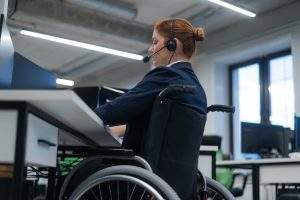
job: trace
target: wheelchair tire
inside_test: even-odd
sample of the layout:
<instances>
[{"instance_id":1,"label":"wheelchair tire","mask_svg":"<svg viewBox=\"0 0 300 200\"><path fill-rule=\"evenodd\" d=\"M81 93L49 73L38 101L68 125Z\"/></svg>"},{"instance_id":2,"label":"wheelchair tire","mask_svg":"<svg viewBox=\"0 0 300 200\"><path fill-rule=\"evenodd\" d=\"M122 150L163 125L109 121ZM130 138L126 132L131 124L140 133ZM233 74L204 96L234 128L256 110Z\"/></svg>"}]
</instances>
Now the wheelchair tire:
<instances>
[{"instance_id":1,"label":"wheelchair tire","mask_svg":"<svg viewBox=\"0 0 300 200\"><path fill-rule=\"evenodd\" d=\"M217 200L233 200L235 199L233 195L232 195L230 191L221 184L214 180L208 177L205 177L207 186L207 191L208 199Z\"/></svg>"},{"instance_id":2,"label":"wheelchair tire","mask_svg":"<svg viewBox=\"0 0 300 200\"><path fill-rule=\"evenodd\" d=\"M93 174L86 179L81 183L79 185L71 195L70 200L79 200L83 193L86 193L93 188L98 184L100 185L104 181L110 181L108 180L116 181L116 178L122 178L121 182L125 179L133 181L134 184L140 183L145 186L152 188L166 200L180 200L180 199L174 190L164 181L159 177L153 173L139 167L124 165L119 165L117 166L109 167L99 171Z\"/></svg>"}]
</instances>

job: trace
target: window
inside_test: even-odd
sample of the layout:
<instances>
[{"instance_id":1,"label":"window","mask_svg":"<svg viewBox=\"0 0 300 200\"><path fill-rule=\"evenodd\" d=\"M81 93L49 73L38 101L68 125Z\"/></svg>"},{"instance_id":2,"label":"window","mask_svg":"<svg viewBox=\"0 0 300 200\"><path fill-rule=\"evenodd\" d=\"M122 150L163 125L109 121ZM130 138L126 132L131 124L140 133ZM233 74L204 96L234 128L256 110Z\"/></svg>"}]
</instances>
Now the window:
<instances>
[{"instance_id":1,"label":"window","mask_svg":"<svg viewBox=\"0 0 300 200\"><path fill-rule=\"evenodd\" d=\"M293 129L294 123L294 96L293 77L293 73L292 56L290 55L281 57L270 60L269 67L270 65L270 82L269 91L270 95L271 111L270 120L271 124L281 125Z\"/></svg>"},{"instance_id":2,"label":"window","mask_svg":"<svg viewBox=\"0 0 300 200\"><path fill-rule=\"evenodd\" d=\"M230 67L232 99L231 97L232 103L236 108L236 112L233 117L232 135L233 152L235 158L242 158L241 149L241 139L240 128L241 122L248 122L279 125L293 129L294 127L294 98L293 73L292 56L290 50L281 52L236 65Z\"/></svg>"},{"instance_id":3,"label":"window","mask_svg":"<svg viewBox=\"0 0 300 200\"><path fill-rule=\"evenodd\" d=\"M259 66L258 64L254 64L238 69L238 93L239 109L240 121L249 122L259 123L261 119L260 114L260 95L259 90L260 92L259 71Z\"/></svg>"}]
</instances>

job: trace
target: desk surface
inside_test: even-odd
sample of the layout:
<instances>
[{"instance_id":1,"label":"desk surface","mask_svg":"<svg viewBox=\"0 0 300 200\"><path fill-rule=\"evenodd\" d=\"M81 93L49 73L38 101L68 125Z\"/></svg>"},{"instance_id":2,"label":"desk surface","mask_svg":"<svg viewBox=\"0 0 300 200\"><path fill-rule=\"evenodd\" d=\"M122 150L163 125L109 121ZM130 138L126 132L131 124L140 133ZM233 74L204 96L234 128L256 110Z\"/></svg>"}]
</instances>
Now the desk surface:
<instances>
[{"instance_id":1,"label":"desk surface","mask_svg":"<svg viewBox=\"0 0 300 200\"><path fill-rule=\"evenodd\" d=\"M299 163L300 165L300 158L295 159L289 158L269 158L271 159L266 159L248 160L234 160L218 161L217 164L218 167L222 167L239 166L256 165L261 165L278 164L286 164L291 163L289 164L295 163Z\"/></svg>"},{"instance_id":2,"label":"desk surface","mask_svg":"<svg viewBox=\"0 0 300 200\"><path fill-rule=\"evenodd\" d=\"M29 103L47 113L56 119L76 130L93 140L100 145L105 146L121 146L117 139L106 133L103 128L103 124L101 119L71 90L0 90L0 101L24 101Z\"/></svg>"},{"instance_id":3,"label":"desk surface","mask_svg":"<svg viewBox=\"0 0 300 200\"><path fill-rule=\"evenodd\" d=\"M201 145L200 147L200 151L210 151L214 152L218 151L218 146L206 145Z\"/></svg>"}]
</instances>

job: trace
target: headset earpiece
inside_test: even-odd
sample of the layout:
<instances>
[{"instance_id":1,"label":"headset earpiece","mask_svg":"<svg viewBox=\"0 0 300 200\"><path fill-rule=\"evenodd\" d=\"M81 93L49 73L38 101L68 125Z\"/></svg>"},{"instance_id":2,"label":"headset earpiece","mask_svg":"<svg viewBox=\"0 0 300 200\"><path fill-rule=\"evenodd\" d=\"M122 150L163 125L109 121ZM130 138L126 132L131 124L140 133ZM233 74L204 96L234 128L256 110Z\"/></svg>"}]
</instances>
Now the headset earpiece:
<instances>
[{"instance_id":1,"label":"headset earpiece","mask_svg":"<svg viewBox=\"0 0 300 200\"><path fill-rule=\"evenodd\" d=\"M177 44L175 39L171 39L167 41L166 46L167 49L172 52L175 52L177 47Z\"/></svg>"},{"instance_id":2,"label":"headset earpiece","mask_svg":"<svg viewBox=\"0 0 300 200\"><path fill-rule=\"evenodd\" d=\"M177 45L176 41L174 37L173 28L175 20L172 20L171 23L171 39L170 39L167 41L165 47L166 45L166 47L169 51L174 52L176 51Z\"/></svg>"}]
</instances>

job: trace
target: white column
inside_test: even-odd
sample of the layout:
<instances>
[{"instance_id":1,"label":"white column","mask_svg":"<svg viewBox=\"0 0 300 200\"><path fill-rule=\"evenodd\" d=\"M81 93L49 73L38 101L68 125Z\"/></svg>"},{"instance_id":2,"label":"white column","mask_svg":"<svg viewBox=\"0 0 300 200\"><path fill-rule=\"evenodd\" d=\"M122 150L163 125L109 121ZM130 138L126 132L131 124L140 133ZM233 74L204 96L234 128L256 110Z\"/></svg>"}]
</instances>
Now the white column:
<instances>
[{"instance_id":1,"label":"white column","mask_svg":"<svg viewBox=\"0 0 300 200\"><path fill-rule=\"evenodd\" d=\"M215 96L214 83L215 78L214 69L214 65L213 60L209 55L205 54L201 54L196 56L194 61L193 64L193 68L199 80L205 91L207 99L207 106L209 106L213 104L215 104L215 99L214 94ZM206 135L216 135L214 120L215 121L214 115L211 112L208 116L207 120L204 133Z\"/></svg>"},{"instance_id":2,"label":"white column","mask_svg":"<svg viewBox=\"0 0 300 200\"><path fill-rule=\"evenodd\" d=\"M292 45L293 65L294 83L295 103L295 136L296 151L300 151L300 24L296 27L295 27L292 33L292 41L291 39Z\"/></svg>"},{"instance_id":3,"label":"white column","mask_svg":"<svg viewBox=\"0 0 300 200\"><path fill-rule=\"evenodd\" d=\"M298 25L294 30L292 34L292 46L293 64L294 82L295 100L295 112L296 116L300 117L300 25Z\"/></svg>"},{"instance_id":4,"label":"white column","mask_svg":"<svg viewBox=\"0 0 300 200\"><path fill-rule=\"evenodd\" d=\"M8 0L1 0L0 3L0 14L4 14L4 15L6 19L7 14L8 4Z\"/></svg>"},{"instance_id":5,"label":"white column","mask_svg":"<svg viewBox=\"0 0 300 200\"><path fill-rule=\"evenodd\" d=\"M8 29L6 25L7 15L8 0L0 0L0 15L4 14L4 18L5 19L0 22L0 31L1 29L0 38L0 77L1 83L0 88L10 88L11 86L13 67L14 50L11 38Z\"/></svg>"}]
</instances>

